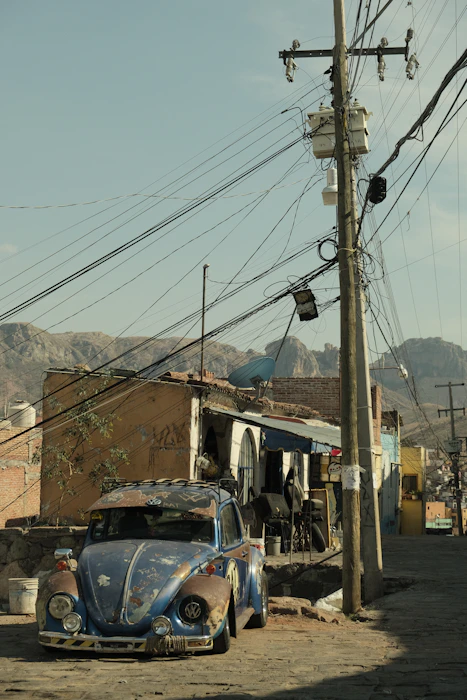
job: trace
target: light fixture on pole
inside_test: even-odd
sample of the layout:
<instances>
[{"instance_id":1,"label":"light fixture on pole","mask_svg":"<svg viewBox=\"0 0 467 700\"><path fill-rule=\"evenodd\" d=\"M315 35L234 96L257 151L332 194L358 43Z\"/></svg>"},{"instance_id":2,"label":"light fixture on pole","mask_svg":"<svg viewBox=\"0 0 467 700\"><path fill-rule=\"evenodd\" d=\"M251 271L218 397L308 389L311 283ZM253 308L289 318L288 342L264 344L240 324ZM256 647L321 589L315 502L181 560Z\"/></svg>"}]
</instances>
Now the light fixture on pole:
<instances>
[{"instance_id":1,"label":"light fixture on pole","mask_svg":"<svg viewBox=\"0 0 467 700\"><path fill-rule=\"evenodd\" d=\"M409 374L406 368L401 364L397 365L399 366L381 367L372 367L368 368L372 371L391 370L397 370L400 378L405 380L408 378Z\"/></svg>"},{"instance_id":2,"label":"light fixture on pole","mask_svg":"<svg viewBox=\"0 0 467 700\"><path fill-rule=\"evenodd\" d=\"M329 168L327 171L327 186L322 190L323 204L326 206L337 206L338 202L337 168Z\"/></svg>"},{"instance_id":3,"label":"light fixture on pole","mask_svg":"<svg viewBox=\"0 0 467 700\"><path fill-rule=\"evenodd\" d=\"M315 301L315 297L310 289L307 288L292 292L296 303L296 311L301 321L307 321L312 320L318 317L318 313Z\"/></svg>"},{"instance_id":4,"label":"light fixture on pole","mask_svg":"<svg viewBox=\"0 0 467 700\"><path fill-rule=\"evenodd\" d=\"M398 366L398 370L400 378L404 379L404 380L408 378L408 372L406 368L401 364Z\"/></svg>"}]
</instances>

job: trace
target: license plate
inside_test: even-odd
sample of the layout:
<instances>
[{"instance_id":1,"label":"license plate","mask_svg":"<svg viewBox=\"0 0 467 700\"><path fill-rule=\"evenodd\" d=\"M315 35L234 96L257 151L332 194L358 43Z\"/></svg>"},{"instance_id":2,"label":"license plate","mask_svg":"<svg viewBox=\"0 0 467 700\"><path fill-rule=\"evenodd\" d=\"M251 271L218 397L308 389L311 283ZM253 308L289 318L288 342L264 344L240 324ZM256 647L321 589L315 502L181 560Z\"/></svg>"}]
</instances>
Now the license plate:
<instances>
[{"instance_id":1,"label":"license plate","mask_svg":"<svg viewBox=\"0 0 467 700\"><path fill-rule=\"evenodd\" d=\"M134 643L118 642L108 642L102 643L97 641L94 646L95 650L106 651L117 651L121 650L123 651L130 650L134 650Z\"/></svg>"}]
</instances>

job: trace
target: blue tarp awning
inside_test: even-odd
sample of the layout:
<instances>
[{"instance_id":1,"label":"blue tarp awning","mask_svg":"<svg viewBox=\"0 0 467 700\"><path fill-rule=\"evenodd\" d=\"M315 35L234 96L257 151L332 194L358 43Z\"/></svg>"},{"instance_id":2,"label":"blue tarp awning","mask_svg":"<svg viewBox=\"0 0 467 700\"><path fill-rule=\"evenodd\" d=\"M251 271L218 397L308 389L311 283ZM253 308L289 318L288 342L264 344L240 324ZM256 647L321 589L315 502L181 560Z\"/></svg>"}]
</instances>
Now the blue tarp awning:
<instances>
[{"instance_id":1,"label":"blue tarp awning","mask_svg":"<svg viewBox=\"0 0 467 700\"><path fill-rule=\"evenodd\" d=\"M292 452L298 450L305 454L309 453L313 450L312 446L313 444L311 440L275 430L268 429L264 429L264 434L265 438L263 446L270 450L275 451L282 450L286 452Z\"/></svg>"},{"instance_id":2,"label":"blue tarp awning","mask_svg":"<svg viewBox=\"0 0 467 700\"><path fill-rule=\"evenodd\" d=\"M208 413L228 416L238 421L263 428L265 432L280 433L283 444L272 448L266 445L270 449L282 449L289 451L300 450L304 452L326 452L333 448L341 448L341 430L332 426L322 425L317 426L285 419L270 418L257 414L240 412L232 410L214 407L210 407L206 409ZM271 436L271 444L278 445L279 438ZM282 445L293 445L287 438L295 439L295 445L289 449ZM307 443L306 450L301 448L297 444L305 445Z\"/></svg>"}]
</instances>

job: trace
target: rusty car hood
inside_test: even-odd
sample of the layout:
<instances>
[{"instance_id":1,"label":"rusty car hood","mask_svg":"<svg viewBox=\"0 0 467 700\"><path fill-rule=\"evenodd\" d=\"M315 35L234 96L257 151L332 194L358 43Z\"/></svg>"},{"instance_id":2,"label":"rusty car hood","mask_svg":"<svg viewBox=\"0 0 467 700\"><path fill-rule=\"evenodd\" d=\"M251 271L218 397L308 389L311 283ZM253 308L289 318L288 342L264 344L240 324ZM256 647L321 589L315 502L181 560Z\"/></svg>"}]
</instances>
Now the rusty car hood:
<instances>
[{"instance_id":1,"label":"rusty car hood","mask_svg":"<svg viewBox=\"0 0 467 700\"><path fill-rule=\"evenodd\" d=\"M148 632L152 618L163 613L184 581L202 565L213 558L217 552L212 546L198 543L158 540L140 540L129 539L90 544L83 549L79 558L78 571L88 613L104 635L128 635L137 636Z\"/></svg>"}]
</instances>

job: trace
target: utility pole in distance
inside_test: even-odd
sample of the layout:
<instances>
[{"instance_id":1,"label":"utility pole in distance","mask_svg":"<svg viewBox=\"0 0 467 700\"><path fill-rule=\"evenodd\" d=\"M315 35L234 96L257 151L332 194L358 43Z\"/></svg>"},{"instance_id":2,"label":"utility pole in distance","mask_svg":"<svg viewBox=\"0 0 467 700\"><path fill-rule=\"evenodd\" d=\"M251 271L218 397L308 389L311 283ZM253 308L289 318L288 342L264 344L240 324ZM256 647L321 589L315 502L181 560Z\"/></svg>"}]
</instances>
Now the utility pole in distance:
<instances>
[{"instance_id":1,"label":"utility pole in distance","mask_svg":"<svg viewBox=\"0 0 467 700\"><path fill-rule=\"evenodd\" d=\"M465 416L466 407L458 408L453 408L453 402L452 387L464 386L464 383L460 383L454 384L450 382L446 385L435 385L436 388L448 388L449 392L449 409L438 409L438 416L440 417L441 413L450 414L451 430L451 440L446 441L446 451L450 454L452 462L452 471L454 476L454 480L456 493L457 517L458 523L458 535L463 536L462 505L462 491L460 486L459 469L459 457L462 447L462 442L455 434L455 428L454 411L462 410Z\"/></svg>"}]
</instances>

